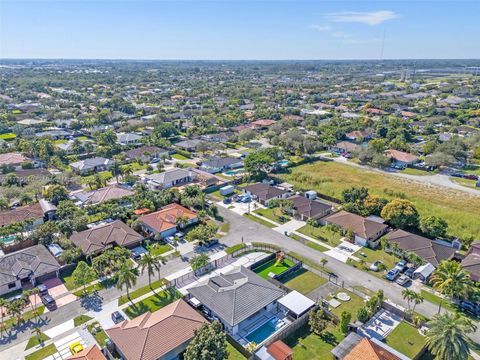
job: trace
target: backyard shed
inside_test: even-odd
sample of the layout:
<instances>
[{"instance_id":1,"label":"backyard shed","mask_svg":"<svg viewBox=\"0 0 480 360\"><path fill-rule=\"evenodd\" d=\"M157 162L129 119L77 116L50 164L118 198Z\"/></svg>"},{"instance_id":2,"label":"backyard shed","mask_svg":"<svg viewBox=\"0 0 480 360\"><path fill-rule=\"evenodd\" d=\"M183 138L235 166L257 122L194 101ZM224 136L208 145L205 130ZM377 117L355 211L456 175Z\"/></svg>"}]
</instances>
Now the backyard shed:
<instances>
[{"instance_id":1,"label":"backyard shed","mask_svg":"<svg viewBox=\"0 0 480 360\"><path fill-rule=\"evenodd\" d=\"M233 193L234 191L234 186L232 185L228 185L219 189L221 195L225 196Z\"/></svg>"},{"instance_id":2,"label":"backyard shed","mask_svg":"<svg viewBox=\"0 0 480 360\"><path fill-rule=\"evenodd\" d=\"M289 314L296 318L300 317L313 307L315 306L315 302L298 292L294 290L289 293L278 300L278 304L284 309L289 312Z\"/></svg>"},{"instance_id":3,"label":"backyard shed","mask_svg":"<svg viewBox=\"0 0 480 360\"><path fill-rule=\"evenodd\" d=\"M435 268L432 264L428 263L426 264L421 266L416 270L415 271L413 275L414 278L419 278L423 281L425 282L432 273L434 272Z\"/></svg>"}]
</instances>

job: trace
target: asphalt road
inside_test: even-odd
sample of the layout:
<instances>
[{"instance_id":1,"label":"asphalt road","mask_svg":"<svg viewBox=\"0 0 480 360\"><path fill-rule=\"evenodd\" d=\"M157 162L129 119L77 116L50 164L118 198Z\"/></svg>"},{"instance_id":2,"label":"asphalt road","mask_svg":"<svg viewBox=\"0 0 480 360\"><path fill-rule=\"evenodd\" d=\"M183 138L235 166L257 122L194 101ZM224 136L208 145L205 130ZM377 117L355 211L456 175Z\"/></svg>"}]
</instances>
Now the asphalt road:
<instances>
[{"instance_id":1,"label":"asphalt road","mask_svg":"<svg viewBox=\"0 0 480 360\"><path fill-rule=\"evenodd\" d=\"M365 287L374 291L383 290L386 297L395 303L407 308L407 303L403 298L401 293L403 288L396 284L385 281L328 256L311 248L272 229L266 227L243 216L237 214L223 207L219 207L220 214L224 219L230 223L230 230L228 234L222 238L222 243L231 246L242 242L242 237L244 242L261 242L274 244L283 248L286 252L291 251L295 252L313 261L317 262L322 258L326 258L328 261L327 267L339 277L339 282L344 281L345 285L352 287L359 286ZM429 318L438 313L438 306L434 304L425 301L421 304L417 305L416 311ZM479 329L471 336L475 342L480 343L480 329Z\"/></svg>"}]
</instances>

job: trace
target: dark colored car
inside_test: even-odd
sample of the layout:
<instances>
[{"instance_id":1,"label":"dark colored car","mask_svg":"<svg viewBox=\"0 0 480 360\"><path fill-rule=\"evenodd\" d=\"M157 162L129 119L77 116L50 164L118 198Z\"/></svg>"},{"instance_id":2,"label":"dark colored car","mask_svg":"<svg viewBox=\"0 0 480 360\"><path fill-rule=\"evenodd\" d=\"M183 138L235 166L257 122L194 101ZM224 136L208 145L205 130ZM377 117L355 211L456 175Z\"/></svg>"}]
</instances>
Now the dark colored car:
<instances>
[{"instance_id":1,"label":"dark colored car","mask_svg":"<svg viewBox=\"0 0 480 360\"><path fill-rule=\"evenodd\" d=\"M206 248L210 248L218 244L219 242L219 240L217 239L212 239L206 243L205 246Z\"/></svg>"},{"instance_id":2,"label":"dark colored car","mask_svg":"<svg viewBox=\"0 0 480 360\"><path fill-rule=\"evenodd\" d=\"M39 284L37 287L37 289L39 290L39 294L42 295L40 296L48 294L48 288L43 284Z\"/></svg>"},{"instance_id":3,"label":"dark colored car","mask_svg":"<svg viewBox=\"0 0 480 360\"><path fill-rule=\"evenodd\" d=\"M394 268L387 273L386 278L387 280L394 281L396 278L400 273L400 271L396 268Z\"/></svg>"},{"instance_id":4,"label":"dark colored car","mask_svg":"<svg viewBox=\"0 0 480 360\"><path fill-rule=\"evenodd\" d=\"M410 278L413 278L413 275L416 269L414 268L408 268L405 272L404 274Z\"/></svg>"},{"instance_id":5,"label":"dark colored car","mask_svg":"<svg viewBox=\"0 0 480 360\"><path fill-rule=\"evenodd\" d=\"M225 198L223 201L224 204L231 204L232 200L232 198L228 197L230 198Z\"/></svg>"},{"instance_id":6,"label":"dark colored car","mask_svg":"<svg viewBox=\"0 0 480 360\"><path fill-rule=\"evenodd\" d=\"M52 296L51 296L47 294L42 296L41 295L41 300L44 305L50 310L52 310L56 308L56 303Z\"/></svg>"},{"instance_id":7,"label":"dark colored car","mask_svg":"<svg viewBox=\"0 0 480 360\"><path fill-rule=\"evenodd\" d=\"M459 172L455 172L451 174L453 175L451 176L456 177L463 178L464 174Z\"/></svg>"},{"instance_id":8,"label":"dark colored car","mask_svg":"<svg viewBox=\"0 0 480 360\"><path fill-rule=\"evenodd\" d=\"M465 179L474 180L478 180L478 176L474 174L465 174L464 177Z\"/></svg>"},{"instance_id":9,"label":"dark colored car","mask_svg":"<svg viewBox=\"0 0 480 360\"><path fill-rule=\"evenodd\" d=\"M116 311L111 314L112 321L116 324L117 324L125 320L124 316L118 311Z\"/></svg>"},{"instance_id":10,"label":"dark colored car","mask_svg":"<svg viewBox=\"0 0 480 360\"><path fill-rule=\"evenodd\" d=\"M465 312L469 313L477 317L480 317L480 306L479 304L475 304L471 302L467 301L461 301L459 304L460 309Z\"/></svg>"}]
</instances>

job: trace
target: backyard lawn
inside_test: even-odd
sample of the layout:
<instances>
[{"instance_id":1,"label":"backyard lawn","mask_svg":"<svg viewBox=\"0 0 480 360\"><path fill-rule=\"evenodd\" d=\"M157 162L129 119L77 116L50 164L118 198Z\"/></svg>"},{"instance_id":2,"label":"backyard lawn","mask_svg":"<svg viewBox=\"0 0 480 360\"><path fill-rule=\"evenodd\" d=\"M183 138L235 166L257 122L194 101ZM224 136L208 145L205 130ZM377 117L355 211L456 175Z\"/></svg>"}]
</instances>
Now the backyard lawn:
<instances>
[{"instance_id":1,"label":"backyard lawn","mask_svg":"<svg viewBox=\"0 0 480 360\"><path fill-rule=\"evenodd\" d=\"M424 337L421 335L415 327L405 322L401 322L386 338L385 340L387 344L396 350L411 358L415 358L419 354L423 348L425 341Z\"/></svg>"},{"instance_id":2,"label":"backyard lawn","mask_svg":"<svg viewBox=\"0 0 480 360\"><path fill-rule=\"evenodd\" d=\"M399 260L393 255L389 254L384 251L380 249L373 249L364 247L352 255L354 255L361 260L357 261L350 259L346 262L358 268L363 270L360 261L363 260L366 262L365 266L368 272L376 277L384 279L385 272L393 268ZM386 267L386 271L379 271L375 272L368 269L370 265L376 261L376 260L380 260Z\"/></svg>"},{"instance_id":3,"label":"backyard lawn","mask_svg":"<svg viewBox=\"0 0 480 360\"><path fill-rule=\"evenodd\" d=\"M244 360L246 359L245 356L244 356L227 341L227 350L229 355L228 356L227 360Z\"/></svg>"},{"instance_id":4,"label":"backyard lawn","mask_svg":"<svg viewBox=\"0 0 480 360\"><path fill-rule=\"evenodd\" d=\"M44 359L49 356L54 354L58 351L54 344L51 344L30 354L25 356L25 360L40 360Z\"/></svg>"},{"instance_id":5,"label":"backyard lawn","mask_svg":"<svg viewBox=\"0 0 480 360\"><path fill-rule=\"evenodd\" d=\"M302 268L292 274L289 274L283 281L284 285L293 290L295 290L305 295L306 295L327 282L328 280Z\"/></svg>"},{"instance_id":6,"label":"backyard lawn","mask_svg":"<svg viewBox=\"0 0 480 360\"><path fill-rule=\"evenodd\" d=\"M261 277L267 279L269 273L273 273L277 275L282 273L291 267L295 265L293 262L287 259L283 259L279 264L276 264L276 261L277 260L273 259L269 261L254 269L252 270L256 273Z\"/></svg>"},{"instance_id":7,"label":"backyard lawn","mask_svg":"<svg viewBox=\"0 0 480 360\"><path fill-rule=\"evenodd\" d=\"M166 290L161 291L133 305L131 305L125 309L125 314L131 319L143 314L148 311L153 312L160 309L169 304L182 297L182 295L177 289L173 288L172 289Z\"/></svg>"},{"instance_id":8,"label":"backyard lawn","mask_svg":"<svg viewBox=\"0 0 480 360\"><path fill-rule=\"evenodd\" d=\"M344 311L350 312L352 316L352 319L356 319L358 310L365 306L364 299L357 295L351 292L344 289L342 289L334 293L345 292L352 298L348 301L344 302L337 299L341 304L341 305L334 309L332 307L331 312L340 317L341 313Z\"/></svg>"},{"instance_id":9,"label":"backyard lawn","mask_svg":"<svg viewBox=\"0 0 480 360\"><path fill-rule=\"evenodd\" d=\"M331 350L343 340L344 336L339 330L339 329L330 324L321 336L319 336L310 331L308 325L305 325L286 338L284 342L294 350L293 358L296 360L323 360L332 358Z\"/></svg>"},{"instance_id":10,"label":"backyard lawn","mask_svg":"<svg viewBox=\"0 0 480 360\"><path fill-rule=\"evenodd\" d=\"M158 256L156 255L161 255L171 250L173 250L172 246L166 243L153 243L147 247L147 249L151 255Z\"/></svg>"},{"instance_id":11,"label":"backyard lawn","mask_svg":"<svg viewBox=\"0 0 480 360\"><path fill-rule=\"evenodd\" d=\"M449 225L448 233L461 238L474 237L480 232L480 222L478 222L476 214L480 213L480 198L472 196L465 192L444 188L428 186L421 183L391 175L380 174L367 170L348 165L339 164L334 162L326 162L319 161L291 168L291 173L281 175L283 180L300 187L314 190L340 199L343 190L353 187L367 187L372 194L389 199L401 197L413 201L421 216L435 215L445 219Z\"/></svg>"},{"instance_id":12,"label":"backyard lawn","mask_svg":"<svg viewBox=\"0 0 480 360\"><path fill-rule=\"evenodd\" d=\"M267 221L255 216L248 213L246 213L242 215L244 216L251 220L259 223L267 227L272 228L276 227L275 225Z\"/></svg>"},{"instance_id":13,"label":"backyard lawn","mask_svg":"<svg viewBox=\"0 0 480 360\"><path fill-rule=\"evenodd\" d=\"M283 214L281 210L278 208L272 208L274 209L266 208L265 209L261 208L263 209L258 209L254 211L256 213L277 223L282 224L289 221L291 219L287 215Z\"/></svg>"},{"instance_id":14,"label":"backyard lawn","mask_svg":"<svg viewBox=\"0 0 480 360\"><path fill-rule=\"evenodd\" d=\"M340 239L343 238L341 234L332 230L331 230L324 226L315 227L308 224L297 230L299 232L303 234L319 240L324 241L331 246L335 247L341 243Z\"/></svg>"},{"instance_id":15,"label":"backyard lawn","mask_svg":"<svg viewBox=\"0 0 480 360\"><path fill-rule=\"evenodd\" d=\"M95 339L99 346L103 348L105 345L107 339L109 339L108 336L104 330L100 327L99 323L94 323L87 326L88 331L90 332Z\"/></svg>"},{"instance_id":16,"label":"backyard lawn","mask_svg":"<svg viewBox=\"0 0 480 360\"><path fill-rule=\"evenodd\" d=\"M118 304L119 306L124 304L131 300L133 300L146 294L153 290L155 290L166 284L168 281L164 279L153 281L152 282L151 287L148 285L130 292L130 300L126 295L122 295L118 300Z\"/></svg>"}]
</instances>

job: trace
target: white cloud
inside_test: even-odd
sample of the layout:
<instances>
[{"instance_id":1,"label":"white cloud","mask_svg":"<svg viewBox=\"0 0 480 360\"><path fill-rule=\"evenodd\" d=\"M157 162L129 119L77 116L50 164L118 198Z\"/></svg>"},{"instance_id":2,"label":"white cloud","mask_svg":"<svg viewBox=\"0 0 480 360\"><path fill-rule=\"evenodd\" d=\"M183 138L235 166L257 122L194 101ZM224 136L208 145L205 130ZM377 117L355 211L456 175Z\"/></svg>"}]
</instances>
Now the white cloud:
<instances>
[{"instance_id":1,"label":"white cloud","mask_svg":"<svg viewBox=\"0 0 480 360\"><path fill-rule=\"evenodd\" d=\"M350 22L366 24L371 26L380 24L386 21L394 19L399 17L399 15L391 11L385 10L370 12L342 12L326 14L325 16L330 20L334 22Z\"/></svg>"},{"instance_id":2,"label":"white cloud","mask_svg":"<svg viewBox=\"0 0 480 360\"><path fill-rule=\"evenodd\" d=\"M350 34L344 32L338 31L336 32L332 32L332 36L337 38L348 39L352 37Z\"/></svg>"},{"instance_id":3,"label":"white cloud","mask_svg":"<svg viewBox=\"0 0 480 360\"><path fill-rule=\"evenodd\" d=\"M309 28L312 29L322 32L328 32L332 30L332 28L330 26L326 25L310 25Z\"/></svg>"}]
</instances>

